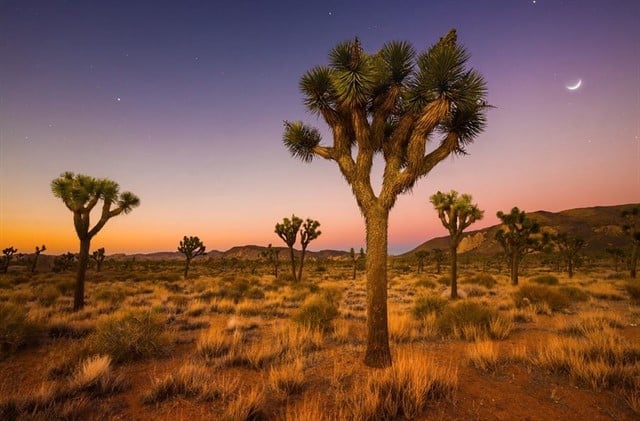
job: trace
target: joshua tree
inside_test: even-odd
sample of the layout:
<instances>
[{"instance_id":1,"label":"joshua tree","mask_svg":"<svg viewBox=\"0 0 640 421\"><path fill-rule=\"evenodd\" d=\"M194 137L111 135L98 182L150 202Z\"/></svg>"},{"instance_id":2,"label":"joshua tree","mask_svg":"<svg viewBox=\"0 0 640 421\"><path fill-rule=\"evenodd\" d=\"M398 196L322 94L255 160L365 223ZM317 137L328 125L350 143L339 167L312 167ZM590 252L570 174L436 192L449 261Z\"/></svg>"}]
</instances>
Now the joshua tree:
<instances>
[{"instance_id":1,"label":"joshua tree","mask_svg":"<svg viewBox=\"0 0 640 421\"><path fill-rule=\"evenodd\" d=\"M441 272L441 266L444 259L444 255L443 251L439 248L434 248L433 251L434 256L434 260L436 264L436 274L440 274Z\"/></svg>"},{"instance_id":2,"label":"joshua tree","mask_svg":"<svg viewBox=\"0 0 640 421\"><path fill-rule=\"evenodd\" d=\"M275 278L279 277L278 276L278 259L279 251L281 251L276 248L272 248L272 244L269 244L267 248L260 253L261 257L265 259L267 263L273 266L274 274Z\"/></svg>"},{"instance_id":3,"label":"joshua tree","mask_svg":"<svg viewBox=\"0 0 640 421\"><path fill-rule=\"evenodd\" d=\"M424 269L424 264L426 259L428 255L428 251L426 250L419 250L415 252L415 256L417 260L417 273L421 273Z\"/></svg>"},{"instance_id":4,"label":"joshua tree","mask_svg":"<svg viewBox=\"0 0 640 421\"><path fill-rule=\"evenodd\" d=\"M457 249L462 237L463 231L473 223L481 219L484 215L484 211L480 210L477 204L472 204L472 196L468 194L463 194L459 196L457 191L452 190L448 193L443 193L439 191L430 197L430 201L438 212L438 216L444 227L448 229L450 236L449 246L451 263L451 299L457 298Z\"/></svg>"},{"instance_id":5,"label":"joshua tree","mask_svg":"<svg viewBox=\"0 0 640 421\"><path fill-rule=\"evenodd\" d=\"M277 223L275 226L275 233L286 243L288 248L289 248L292 271L292 278L295 282L297 279L294 251L293 247L296 243L298 231L303 222L302 219L292 214L292 219L284 218L282 223Z\"/></svg>"},{"instance_id":6,"label":"joshua tree","mask_svg":"<svg viewBox=\"0 0 640 421\"><path fill-rule=\"evenodd\" d=\"M34 257L31 263L31 274L35 273L36 268L38 259L40 254L44 251L46 250L46 246L43 244L41 248L37 246L36 245L35 250Z\"/></svg>"},{"instance_id":7,"label":"joshua tree","mask_svg":"<svg viewBox=\"0 0 640 421\"><path fill-rule=\"evenodd\" d=\"M105 258L105 249L103 248L99 248L99 249L94 251L90 257L96 262L96 271L99 272L101 271L101 267L103 262Z\"/></svg>"},{"instance_id":8,"label":"joshua tree","mask_svg":"<svg viewBox=\"0 0 640 421\"><path fill-rule=\"evenodd\" d=\"M66 253L59 256L54 259L53 271L57 273L58 272L64 272L69 268L76 258L76 254L69 252Z\"/></svg>"},{"instance_id":9,"label":"joshua tree","mask_svg":"<svg viewBox=\"0 0 640 421\"><path fill-rule=\"evenodd\" d=\"M518 285L518 271L521 260L525 255L542 249L544 242L539 238L534 236L540 232L540 227L538 223L527 217L525 211L521 211L515 206L508 215L499 210L496 215L502 222L504 226L497 231L495 236L496 240L500 243L509 259L510 263L510 271L511 281L513 285Z\"/></svg>"},{"instance_id":10,"label":"joshua tree","mask_svg":"<svg viewBox=\"0 0 640 421\"><path fill-rule=\"evenodd\" d=\"M578 262L580 252L586 245L585 241L581 238L570 235L566 233L559 233L559 234L552 236L551 239L558 248L559 253L566 264L566 267L569 278L573 277L574 268Z\"/></svg>"},{"instance_id":11,"label":"joshua tree","mask_svg":"<svg viewBox=\"0 0 640 421\"><path fill-rule=\"evenodd\" d=\"M51 182L51 188L54 195L62 200L68 209L73 212L75 229L80 242L79 260L74 298L74 312L84 307L84 289L85 277L89 256L90 244L92 239L104 226L108 220L123 213L127 214L140 204L139 198L130 192L119 193L119 185L114 181L107 179L100 179L80 174L75 175L71 172L66 172ZM101 199L103 203L99 220L94 226L90 228L90 213Z\"/></svg>"},{"instance_id":12,"label":"joshua tree","mask_svg":"<svg viewBox=\"0 0 640 421\"><path fill-rule=\"evenodd\" d=\"M300 231L301 245L301 252L300 265L299 265L297 281L300 282L302 281L302 273L305 255L306 250L310 242L319 237L322 232L317 229L321 224L317 221L307 218L305 222L304 222Z\"/></svg>"},{"instance_id":13,"label":"joshua tree","mask_svg":"<svg viewBox=\"0 0 640 421\"><path fill-rule=\"evenodd\" d=\"M182 241L180 241L177 251L185 255L186 259L184 273L184 279L188 278L188 274L189 268L191 261L194 257L207 255L205 251L206 248L202 241L196 236L184 236Z\"/></svg>"},{"instance_id":14,"label":"joshua tree","mask_svg":"<svg viewBox=\"0 0 640 421\"><path fill-rule=\"evenodd\" d=\"M16 249L12 246L7 248L3 249L3 258L4 262L3 269L3 273L7 273L10 262L13 257L14 254L17 253L18 249Z\"/></svg>"},{"instance_id":15,"label":"joshua tree","mask_svg":"<svg viewBox=\"0 0 640 421\"><path fill-rule=\"evenodd\" d=\"M610 255L612 257L614 264L614 268L615 272L619 272L619 267L620 263L624 261L625 254L623 249L622 249L618 247L609 247L605 249L606 253Z\"/></svg>"},{"instance_id":16,"label":"joshua tree","mask_svg":"<svg viewBox=\"0 0 640 421\"><path fill-rule=\"evenodd\" d=\"M635 279L637 275L637 262L639 257L640 241L640 206L635 206L632 208L623 210L621 214L624 221L622 227L624 232L631 237L632 243L632 249L629 267L630 269L630 278Z\"/></svg>"},{"instance_id":17,"label":"joshua tree","mask_svg":"<svg viewBox=\"0 0 640 421\"><path fill-rule=\"evenodd\" d=\"M359 258L360 258L360 254L356 254L354 248L350 248L350 253L349 251L350 258L352 262L352 266L353 270L352 275L352 279L355 280L356 278L357 267ZM361 248L361 253L363 253L363 251Z\"/></svg>"},{"instance_id":18,"label":"joshua tree","mask_svg":"<svg viewBox=\"0 0 640 421\"><path fill-rule=\"evenodd\" d=\"M301 122L285 122L284 144L293 156L309 163L316 156L335 161L354 195L366 224L367 266L367 342L364 360L368 366L383 367L391 365L387 317L387 237L389 213L399 194L410 191L418 180L426 175L440 162L453 154L464 154L466 147L485 127L485 82L479 72L465 68L470 55L457 42L456 31L452 30L426 51L418 55L408 42L388 42L375 54L365 54L358 39L337 44L329 54L330 65L314 67L301 76L300 86L306 107L313 113L321 116L330 128L333 139L332 146L320 145L321 136L318 130ZM382 155L385 164L381 187L377 196L371 182L371 170L376 154Z\"/></svg>"}]
</instances>

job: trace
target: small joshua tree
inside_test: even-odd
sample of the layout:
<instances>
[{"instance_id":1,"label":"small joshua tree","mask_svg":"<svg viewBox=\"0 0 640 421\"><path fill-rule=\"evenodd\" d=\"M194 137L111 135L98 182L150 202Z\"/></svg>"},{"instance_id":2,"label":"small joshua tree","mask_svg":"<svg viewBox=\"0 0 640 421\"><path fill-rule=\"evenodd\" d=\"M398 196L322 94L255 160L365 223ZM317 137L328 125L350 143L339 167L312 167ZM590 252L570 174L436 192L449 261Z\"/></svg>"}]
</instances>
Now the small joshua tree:
<instances>
[{"instance_id":1,"label":"small joshua tree","mask_svg":"<svg viewBox=\"0 0 640 421\"><path fill-rule=\"evenodd\" d=\"M131 192L119 193L119 185L114 181L107 179L100 179L71 172L65 172L51 182L52 195L61 199L65 205L73 214L74 225L76 233L80 241L80 249L78 257L78 267L74 297L74 311L84 308L84 289L86 270L88 265L90 245L91 241L110 219L123 213L127 214L140 204L139 198ZM92 228L90 225L90 213L101 200L103 202L99 220Z\"/></svg>"},{"instance_id":2,"label":"small joshua tree","mask_svg":"<svg viewBox=\"0 0 640 421\"><path fill-rule=\"evenodd\" d=\"M206 248L200 239L196 236L184 236L182 241L180 241L177 251L185 255L186 259L184 273L184 279L188 278L188 273L190 264L192 259L198 256L202 256L206 255Z\"/></svg>"},{"instance_id":3,"label":"small joshua tree","mask_svg":"<svg viewBox=\"0 0 640 421\"><path fill-rule=\"evenodd\" d=\"M606 253L611 256L612 259L614 264L614 268L615 272L619 272L619 269L620 263L624 261L625 255L624 250L618 247L609 247L605 249Z\"/></svg>"},{"instance_id":4,"label":"small joshua tree","mask_svg":"<svg viewBox=\"0 0 640 421\"><path fill-rule=\"evenodd\" d=\"M4 263L3 268L3 273L7 273L9 266L14 254L19 250L11 246L7 248L3 249L3 259Z\"/></svg>"},{"instance_id":5,"label":"small joshua tree","mask_svg":"<svg viewBox=\"0 0 640 421\"><path fill-rule=\"evenodd\" d=\"M350 258L352 262L353 270L352 279L355 280L356 278L356 274L359 260L363 257L364 253L364 251L361 247L359 254L356 254L354 248L350 248Z\"/></svg>"},{"instance_id":6,"label":"small joshua tree","mask_svg":"<svg viewBox=\"0 0 640 421\"><path fill-rule=\"evenodd\" d=\"M441 269L442 263L444 259L444 255L443 250L439 248L434 248L436 249L433 249L434 260L436 265L436 274L441 274Z\"/></svg>"},{"instance_id":7,"label":"small joshua tree","mask_svg":"<svg viewBox=\"0 0 640 421\"><path fill-rule=\"evenodd\" d=\"M37 246L35 247L35 251L33 259L31 263L31 274L35 273L36 268L38 259L40 254L44 251L46 250L46 246L43 244L41 248Z\"/></svg>"},{"instance_id":8,"label":"small joshua tree","mask_svg":"<svg viewBox=\"0 0 640 421\"><path fill-rule=\"evenodd\" d=\"M260 253L261 257L265 259L268 264L273 266L274 275L277 280L278 275L278 260L279 250L272 247L272 244L269 244L267 248Z\"/></svg>"},{"instance_id":9,"label":"small joshua tree","mask_svg":"<svg viewBox=\"0 0 640 421\"><path fill-rule=\"evenodd\" d=\"M424 271L424 264L428 255L429 254L427 250L419 250L415 252L415 256L417 260L417 273L420 273Z\"/></svg>"},{"instance_id":10,"label":"small joshua tree","mask_svg":"<svg viewBox=\"0 0 640 421\"><path fill-rule=\"evenodd\" d=\"M631 278L635 279L637 275L637 262L639 257L640 241L640 206L635 206L632 208L623 210L621 214L623 221L622 227L625 234L631 237L632 245L632 250L629 265Z\"/></svg>"},{"instance_id":11,"label":"small joshua tree","mask_svg":"<svg viewBox=\"0 0 640 421\"><path fill-rule=\"evenodd\" d=\"M297 282L302 282L302 274L304 261L306 250L310 242L316 239L321 235L321 231L317 230L320 225L318 221L307 218L305 222L304 222L300 231L301 241L301 256L300 263L298 271Z\"/></svg>"},{"instance_id":12,"label":"small joshua tree","mask_svg":"<svg viewBox=\"0 0 640 421\"><path fill-rule=\"evenodd\" d=\"M438 212L438 216L444 227L448 229L450 236L450 240L449 244L451 264L451 299L457 298L457 249L462 239L463 231L476 221L482 219L484 212L479 209L478 205L472 203L472 196L468 194L463 194L459 196L457 191L452 190L448 193L443 193L439 191L430 197L430 201Z\"/></svg>"},{"instance_id":13,"label":"small joshua tree","mask_svg":"<svg viewBox=\"0 0 640 421\"><path fill-rule=\"evenodd\" d=\"M66 271L76 259L76 255L70 251L66 253L59 256L54 259L53 271L57 273Z\"/></svg>"},{"instance_id":14,"label":"small joshua tree","mask_svg":"<svg viewBox=\"0 0 640 421\"><path fill-rule=\"evenodd\" d=\"M586 242L581 238L570 235L566 233L560 233L551 237L551 239L557 247L562 258L566 264L566 268L569 278L573 278L574 269L580 257L581 250L586 246Z\"/></svg>"},{"instance_id":15,"label":"small joshua tree","mask_svg":"<svg viewBox=\"0 0 640 421\"><path fill-rule=\"evenodd\" d=\"M518 285L518 273L520 262L525 255L537 251L541 250L545 243L542 239L536 236L540 231L540 225L535 221L527 217L525 211L521 211L515 206L508 215L498 210L497 215L504 225L496 232L495 239L500 243L509 259L510 265L510 274L512 285Z\"/></svg>"},{"instance_id":16,"label":"small joshua tree","mask_svg":"<svg viewBox=\"0 0 640 421\"><path fill-rule=\"evenodd\" d=\"M297 240L298 231L303 222L302 219L294 215L290 218L284 218L282 223L277 223L275 226L275 232L285 243L289 249L292 272L292 278L295 282L297 278L294 252L293 248Z\"/></svg>"},{"instance_id":17,"label":"small joshua tree","mask_svg":"<svg viewBox=\"0 0 640 421\"><path fill-rule=\"evenodd\" d=\"M105 258L105 249L103 248L99 248L92 253L91 257L96 263L96 271L99 272L101 271L101 267L103 262Z\"/></svg>"}]
</instances>

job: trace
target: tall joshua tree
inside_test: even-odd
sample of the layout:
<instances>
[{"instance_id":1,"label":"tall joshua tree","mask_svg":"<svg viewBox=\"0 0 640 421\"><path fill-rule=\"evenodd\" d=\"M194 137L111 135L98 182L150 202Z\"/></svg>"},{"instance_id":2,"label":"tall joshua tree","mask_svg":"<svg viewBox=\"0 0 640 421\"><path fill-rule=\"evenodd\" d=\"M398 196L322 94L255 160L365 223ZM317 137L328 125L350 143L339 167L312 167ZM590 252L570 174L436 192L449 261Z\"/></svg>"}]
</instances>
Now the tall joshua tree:
<instances>
[{"instance_id":1,"label":"tall joshua tree","mask_svg":"<svg viewBox=\"0 0 640 421\"><path fill-rule=\"evenodd\" d=\"M550 238L557 247L560 255L566 264L566 268L569 278L572 278L574 273L574 269L579 258L581 250L586 246L586 242L581 238L570 235L566 233L559 233Z\"/></svg>"},{"instance_id":2,"label":"tall joshua tree","mask_svg":"<svg viewBox=\"0 0 640 421\"><path fill-rule=\"evenodd\" d=\"M304 222L300 231L301 245L301 253L300 264L298 270L297 282L302 282L302 273L304 261L306 250L310 242L319 237L322 232L318 228L321 224L317 221L307 218L305 222Z\"/></svg>"},{"instance_id":3,"label":"tall joshua tree","mask_svg":"<svg viewBox=\"0 0 640 421\"><path fill-rule=\"evenodd\" d=\"M96 271L99 272L101 271L101 267L103 262L105 258L105 250L104 248L100 248L96 250L95 250L90 257L96 262Z\"/></svg>"},{"instance_id":4,"label":"tall joshua tree","mask_svg":"<svg viewBox=\"0 0 640 421\"><path fill-rule=\"evenodd\" d=\"M468 194L459 195L457 191L452 190L448 193L443 193L439 191L430 197L430 201L434 206L438 213L438 217L445 228L449 231L450 237L449 244L451 264L451 298L456 300L457 296L457 249L462 239L463 231L473 223L483 218L484 211L480 210L477 204L472 204L472 196Z\"/></svg>"},{"instance_id":5,"label":"tall joshua tree","mask_svg":"<svg viewBox=\"0 0 640 421\"><path fill-rule=\"evenodd\" d=\"M297 279L294 249L293 248L297 240L298 231L303 222L302 219L294 215L290 218L284 218L282 223L277 223L275 226L275 232L286 244L289 249L292 271L292 278L295 282Z\"/></svg>"},{"instance_id":6,"label":"tall joshua tree","mask_svg":"<svg viewBox=\"0 0 640 421\"><path fill-rule=\"evenodd\" d=\"M632 243L632 250L629 268L630 268L630 277L635 279L637 275L637 262L639 257L640 241L640 206L635 206L632 208L623 210L621 214L624 221L622 227L624 232L631 237Z\"/></svg>"},{"instance_id":7,"label":"tall joshua tree","mask_svg":"<svg viewBox=\"0 0 640 421\"><path fill-rule=\"evenodd\" d=\"M7 273L9 266L14 254L17 253L18 249L16 249L13 246L6 248L2 250L4 263L3 268L3 273Z\"/></svg>"},{"instance_id":8,"label":"tall joshua tree","mask_svg":"<svg viewBox=\"0 0 640 421\"><path fill-rule=\"evenodd\" d=\"M399 194L410 191L418 180L426 175L440 162L453 154L463 154L466 147L485 127L486 96L485 81L477 71L467 69L468 53L458 44L455 29L451 31L419 56L409 42L388 42L375 54L365 54L358 39L337 44L329 54L329 65L313 67L300 78L300 87L308 110L322 117L329 127L333 138L332 146L321 145L321 135L317 129L301 122L285 122L283 141L292 156L308 163L317 157L335 161L353 193L365 221L367 254L367 342L364 361L370 367L383 367L391 365L387 320L387 237L389 213ZM385 162L381 188L377 196L371 182L371 173L374 157L380 153Z\"/></svg>"},{"instance_id":9,"label":"tall joshua tree","mask_svg":"<svg viewBox=\"0 0 640 421\"><path fill-rule=\"evenodd\" d=\"M46 250L46 247L43 243L42 247L35 246L35 250L34 257L31 263L31 274L35 273L37 265L37 262L41 253Z\"/></svg>"},{"instance_id":10,"label":"tall joshua tree","mask_svg":"<svg viewBox=\"0 0 640 421\"><path fill-rule=\"evenodd\" d=\"M74 297L74 311L84 308L84 285L91 241L110 219L123 213L127 214L140 204L139 197L128 191L120 193L118 184L112 180L96 178L71 172L65 172L51 182L51 188L54 196L60 198L68 209L73 213L74 224L76 233L80 241L80 249L78 257L78 267ZM100 201L103 201L99 221L92 228L90 222L90 213Z\"/></svg>"},{"instance_id":11,"label":"tall joshua tree","mask_svg":"<svg viewBox=\"0 0 640 421\"><path fill-rule=\"evenodd\" d=\"M417 273L421 273L424 269L424 264L426 259L428 255L428 251L426 250L419 250L415 252L415 256L417 260Z\"/></svg>"},{"instance_id":12,"label":"tall joshua tree","mask_svg":"<svg viewBox=\"0 0 640 421\"><path fill-rule=\"evenodd\" d=\"M511 281L513 285L518 285L518 275L519 265L522 259L525 255L542 249L544 242L538 236L534 236L540 232L540 227L538 223L527 217L525 211L521 211L515 206L508 215L499 210L496 215L502 222L503 226L496 233L495 238L500 243L509 259Z\"/></svg>"},{"instance_id":13,"label":"tall joshua tree","mask_svg":"<svg viewBox=\"0 0 640 421\"><path fill-rule=\"evenodd\" d=\"M190 265L192 259L198 256L202 256L206 255L206 247L200 239L196 236L184 236L182 241L180 241L177 251L185 255L186 261L185 260L184 279L188 278L188 274Z\"/></svg>"}]
</instances>

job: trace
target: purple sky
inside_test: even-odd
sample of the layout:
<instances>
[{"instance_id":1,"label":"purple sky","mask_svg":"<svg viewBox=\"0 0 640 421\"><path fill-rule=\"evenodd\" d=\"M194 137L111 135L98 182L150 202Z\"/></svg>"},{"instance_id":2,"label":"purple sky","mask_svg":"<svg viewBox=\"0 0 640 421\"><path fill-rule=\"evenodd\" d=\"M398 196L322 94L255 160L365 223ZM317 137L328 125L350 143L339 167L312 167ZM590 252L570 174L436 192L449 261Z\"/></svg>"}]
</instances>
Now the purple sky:
<instances>
[{"instance_id":1,"label":"purple sky","mask_svg":"<svg viewBox=\"0 0 640 421\"><path fill-rule=\"evenodd\" d=\"M470 192L487 217L469 229L496 224L495 212L517 206L528 211L640 202L640 1L624 1L397 1L270 2L266 1L118 1L0 0L0 247L14 246L25 252L44 242L53 253L77 249L71 214L50 192L49 182L66 170L112 179L141 197L142 205L130 214L112 219L92 243L92 248L107 247L107 253L173 250L183 235L198 235L210 249L226 249L234 245L282 243L273 232L274 224L292 213L321 221L323 234L311 249L364 246L363 222L350 191L334 163L319 160L307 165L290 158L281 141L283 120L303 120L321 127L328 144L326 127L303 108L297 80L309 67L327 62L327 52L337 43L358 35L366 51L375 52L388 40L408 40L421 52L454 26L471 55L471 64L487 79L491 109L486 130L469 149L470 155L444 161L408 195L401 196L391 214L389 239L391 253L402 252L444 232L427 198L437 190ZM583 85L574 92L565 88L581 79Z\"/></svg>"}]
</instances>

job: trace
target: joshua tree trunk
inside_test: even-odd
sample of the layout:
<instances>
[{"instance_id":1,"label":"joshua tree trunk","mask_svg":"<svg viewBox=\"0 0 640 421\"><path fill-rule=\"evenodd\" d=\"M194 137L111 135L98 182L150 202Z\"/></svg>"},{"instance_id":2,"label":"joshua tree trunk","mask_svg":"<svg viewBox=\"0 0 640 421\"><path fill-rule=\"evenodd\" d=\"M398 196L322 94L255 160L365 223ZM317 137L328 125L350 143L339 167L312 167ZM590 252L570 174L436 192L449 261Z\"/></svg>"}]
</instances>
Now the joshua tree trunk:
<instances>
[{"instance_id":1,"label":"joshua tree trunk","mask_svg":"<svg viewBox=\"0 0 640 421\"><path fill-rule=\"evenodd\" d=\"M569 258L571 259L568 259L567 269L569 278L572 278L573 276L573 259Z\"/></svg>"},{"instance_id":2,"label":"joshua tree trunk","mask_svg":"<svg viewBox=\"0 0 640 421\"><path fill-rule=\"evenodd\" d=\"M301 282L302 278L302 274L303 266L305 255L306 250L303 246L301 253L301 255L300 264L298 270L297 282Z\"/></svg>"},{"instance_id":3,"label":"joshua tree trunk","mask_svg":"<svg viewBox=\"0 0 640 421\"><path fill-rule=\"evenodd\" d=\"M88 265L90 245L91 238L85 238L80 240L80 248L78 260L78 266L77 275L74 298L74 304L73 311L81 310L84 306L84 287L86 270Z\"/></svg>"},{"instance_id":4,"label":"joshua tree trunk","mask_svg":"<svg viewBox=\"0 0 640 421\"><path fill-rule=\"evenodd\" d=\"M297 278L296 269L294 252L293 247L289 247L291 263L292 271L293 282L297 282Z\"/></svg>"},{"instance_id":5,"label":"joshua tree trunk","mask_svg":"<svg viewBox=\"0 0 640 421\"><path fill-rule=\"evenodd\" d=\"M638 251L639 247L637 242L634 242L632 249L631 259L630 264L630 278L635 279L637 275L637 271Z\"/></svg>"},{"instance_id":6,"label":"joshua tree trunk","mask_svg":"<svg viewBox=\"0 0 640 421\"><path fill-rule=\"evenodd\" d=\"M189 268L190 264L190 260L191 259L187 258L185 264L184 274L184 278L187 279L188 275Z\"/></svg>"},{"instance_id":7,"label":"joshua tree trunk","mask_svg":"<svg viewBox=\"0 0 640 421\"><path fill-rule=\"evenodd\" d=\"M353 270L352 279L355 280L356 278L357 262L354 262L353 266Z\"/></svg>"},{"instance_id":8,"label":"joshua tree trunk","mask_svg":"<svg viewBox=\"0 0 640 421\"><path fill-rule=\"evenodd\" d=\"M450 269L451 281L451 299L458 299L457 288L457 245L452 245L450 248L451 270Z\"/></svg>"},{"instance_id":9,"label":"joshua tree trunk","mask_svg":"<svg viewBox=\"0 0 640 421\"><path fill-rule=\"evenodd\" d=\"M391 356L388 337L387 312L387 242L388 210L376 208L371 208L365 217L366 225L367 262L367 313L369 320L367 324L368 330L365 358L365 364L371 367L386 367L391 365Z\"/></svg>"},{"instance_id":10,"label":"joshua tree trunk","mask_svg":"<svg viewBox=\"0 0 640 421\"><path fill-rule=\"evenodd\" d=\"M517 253L512 253L511 258L511 263L510 267L511 275L511 281L512 285L518 285L518 271L519 261Z\"/></svg>"}]
</instances>

